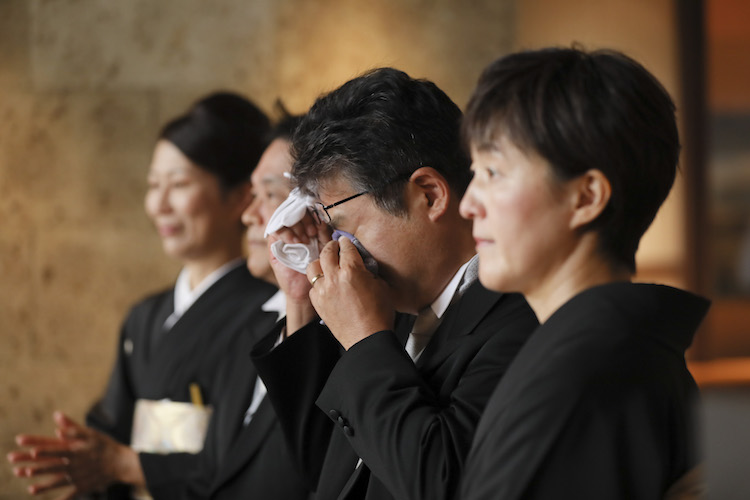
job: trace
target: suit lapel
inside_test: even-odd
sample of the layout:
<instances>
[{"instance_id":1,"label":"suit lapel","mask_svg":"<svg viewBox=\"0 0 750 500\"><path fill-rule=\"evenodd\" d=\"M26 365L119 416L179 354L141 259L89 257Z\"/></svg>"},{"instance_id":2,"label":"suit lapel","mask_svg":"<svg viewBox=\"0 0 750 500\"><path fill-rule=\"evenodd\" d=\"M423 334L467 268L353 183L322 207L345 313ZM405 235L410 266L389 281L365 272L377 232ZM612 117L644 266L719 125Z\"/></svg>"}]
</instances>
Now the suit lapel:
<instances>
[{"instance_id":1,"label":"suit lapel","mask_svg":"<svg viewBox=\"0 0 750 500\"><path fill-rule=\"evenodd\" d=\"M217 428L218 454L219 460L223 461L242 428L242 422L246 411L250 404L257 377L253 370L249 367L244 370L234 370L225 390L225 394L233 397L223 397L220 403L222 406L217 413ZM249 359L246 359L247 365L252 365Z\"/></svg>"},{"instance_id":2,"label":"suit lapel","mask_svg":"<svg viewBox=\"0 0 750 500\"><path fill-rule=\"evenodd\" d=\"M417 362L417 366L420 370L428 368L440 363L455 350L451 347L463 337L471 334L503 295L486 290L477 280L473 285L469 287L460 299L449 307L444 316L442 321Z\"/></svg>"},{"instance_id":3,"label":"suit lapel","mask_svg":"<svg viewBox=\"0 0 750 500\"><path fill-rule=\"evenodd\" d=\"M271 431L276 420L276 416L268 399L264 398L249 424L244 426L239 422L240 427L239 432L231 442L214 483L214 490L231 478L249 461L255 456L264 441ZM234 422L234 427L239 423Z\"/></svg>"},{"instance_id":4,"label":"suit lapel","mask_svg":"<svg viewBox=\"0 0 750 500\"><path fill-rule=\"evenodd\" d=\"M220 461L219 472L214 481L214 489L218 488L226 481L232 477L256 454L264 440L269 433L276 419L273 409L268 399L264 398L248 426L243 425L244 416L252 400L255 384L259 381L255 367L251 361L249 353L261 333L265 333L275 322L277 314L263 312L259 309L251 319L253 327L244 332L243 342L239 344L233 367L221 402L222 406L217 423L218 456Z\"/></svg>"},{"instance_id":5,"label":"suit lapel","mask_svg":"<svg viewBox=\"0 0 750 500\"><path fill-rule=\"evenodd\" d=\"M394 332L402 346L406 344L408 338L416 319L415 315L404 313L397 313L394 323Z\"/></svg>"},{"instance_id":6,"label":"suit lapel","mask_svg":"<svg viewBox=\"0 0 750 500\"><path fill-rule=\"evenodd\" d=\"M276 314L264 312L259 309L250 319L251 326L244 331L241 340L234 349L235 353L228 376L222 381L225 385L217 414L217 423L219 427L217 433L219 460L223 460L244 427L242 423L246 412L251 402L258 378L256 369L250 358L250 351L259 337L259 332L266 332L275 322Z\"/></svg>"}]
</instances>

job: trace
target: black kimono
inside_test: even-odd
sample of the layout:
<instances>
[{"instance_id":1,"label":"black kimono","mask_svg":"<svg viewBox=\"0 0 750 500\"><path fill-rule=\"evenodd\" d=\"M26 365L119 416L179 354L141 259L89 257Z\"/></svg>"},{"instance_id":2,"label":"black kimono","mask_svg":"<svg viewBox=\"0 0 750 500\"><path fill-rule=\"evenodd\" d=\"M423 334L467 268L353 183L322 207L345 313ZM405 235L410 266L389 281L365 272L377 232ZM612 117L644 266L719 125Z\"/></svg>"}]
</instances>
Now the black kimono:
<instances>
[{"instance_id":1,"label":"black kimono","mask_svg":"<svg viewBox=\"0 0 750 500\"><path fill-rule=\"evenodd\" d=\"M317 500L350 499L446 499L455 494L475 428L484 406L494 387L537 323L535 315L521 296L512 294L500 295L487 291L477 281L447 310L441 323L416 364L410 359L397 335L391 331L378 332L359 342L342 355L338 343L329 331L315 322L294 334L272 351L274 335L263 340L253 351L253 359L268 388L268 392L296 458Z\"/></svg>"},{"instance_id":2,"label":"black kimono","mask_svg":"<svg viewBox=\"0 0 750 500\"><path fill-rule=\"evenodd\" d=\"M506 499L662 499L669 486L699 462L696 444L697 387L685 364L684 353L710 304L703 298L666 286L624 283L614 283L587 289L561 307L533 334L493 393L479 425L468 461L461 491L463 500Z\"/></svg>"},{"instance_id":3,"label":"black kimono","mask_svg":"<svg viewBox=\"0 0 750 500\"><path fill-rule=\"evenodd\" d=\"M168 332L163 329L164 322L173 311L173 289L167 290L149 297L134 306L127 317L121 331L116 362L103 398L87 413L86 424L106 433L124 444L129 444L136 399L159 400L165 398L181 402L190 402L189 384L197 383L201 391L204 404L213 405L219 400L222 389L216 382L217 369L246 327L251 316L276 291L272 285L252 277L245 266L240 265L223 276L198 298ZM148 486L153 482L170 481L173 475L181 476L197 455L181 453L182 461L172 460L170 470L154 470L141 461ZM112 487L109 498L127 498L129 488Z\"/></svg>"}]
</instances>

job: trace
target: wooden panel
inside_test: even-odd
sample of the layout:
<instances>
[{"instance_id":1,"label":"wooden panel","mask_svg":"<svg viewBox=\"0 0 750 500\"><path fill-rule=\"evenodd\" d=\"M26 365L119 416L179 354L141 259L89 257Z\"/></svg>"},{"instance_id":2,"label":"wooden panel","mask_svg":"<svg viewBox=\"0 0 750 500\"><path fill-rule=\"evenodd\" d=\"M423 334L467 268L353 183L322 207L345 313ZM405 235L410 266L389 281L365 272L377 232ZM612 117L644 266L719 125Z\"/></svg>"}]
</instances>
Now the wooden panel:
<instances>
[{"instance_id":1,"label":"wooden panel","mask_svg":"<svg viewBox=\"0 0 750 500\"><path fill-rule=\"evenodd\" d=\"M744 358L728 358L710 361L695 362L689 362L688 367L700 387L735 386L750 386L750 357Z\"/></svg>"},{"instance_id":2,"label":"wooden panel","mask_svg":"<svg viewBox=\"0 0 750 500\"><path fill-rule=\"evenodd\" d=\"M750 356L750 300L732 299L715 299L705 321L705 331L707 336L702 343L703 348L702 357L706 359L728 357Z\"/></svg>"}]
</instances>

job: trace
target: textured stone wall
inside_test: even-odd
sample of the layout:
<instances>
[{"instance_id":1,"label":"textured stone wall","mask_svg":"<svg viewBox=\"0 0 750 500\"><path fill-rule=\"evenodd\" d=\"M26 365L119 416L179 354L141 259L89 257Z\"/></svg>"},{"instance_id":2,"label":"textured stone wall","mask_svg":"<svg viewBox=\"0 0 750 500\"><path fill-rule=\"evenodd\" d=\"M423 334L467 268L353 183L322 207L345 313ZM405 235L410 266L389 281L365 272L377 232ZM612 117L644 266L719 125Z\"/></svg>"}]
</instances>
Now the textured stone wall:
<instances>
[{"instance_id":1,"label":"textured stone wall","mask_svg":"<svg viewBox=\"0 0 750 500\"><path fill-rule=\"evenodd\" d=\"M339 0L0 0L0 448L4 453L13 448L13 436L20 432L48 433L52 430L51 411L61 409L80 419L103 388L112 363L119 325L129 305L146 293L171 284L179 266L165 258L141 208L146 171L158 126L204 93L221 87L244 92L269 112L276 98L281 96L293 111L303 112L319 94L372 67L390 64L435 81L463 107L482 67L512 46L514 7L513 1L387 0L375 2ZM12 478L9 467L0 465L0 500L23 498L26 482Z\"/></svg>"}]
</instances>

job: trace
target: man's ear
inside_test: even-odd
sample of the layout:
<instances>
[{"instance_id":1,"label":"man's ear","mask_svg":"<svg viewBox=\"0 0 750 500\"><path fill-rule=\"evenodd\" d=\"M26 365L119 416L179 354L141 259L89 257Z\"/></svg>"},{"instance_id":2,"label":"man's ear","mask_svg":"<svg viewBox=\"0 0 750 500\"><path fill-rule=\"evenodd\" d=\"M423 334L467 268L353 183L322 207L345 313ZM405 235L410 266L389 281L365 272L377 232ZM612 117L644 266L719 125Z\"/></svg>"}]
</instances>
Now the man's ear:
<instances>
[{"instance_id":1,"label":"man's ear","mask_svg":"<svg viewBox=\"0 0 750 500\"><path fill-rule=\"evenodd\" d=\"M582 175L571 181L571 200L573 205L570 222L570 229L576 229L585 226L596 219L605 209L612 195L612 190L611 185L607 177L598 169L590 169Z\"/></svg>"},{"instance_id":2,"label":"man's ear","mask_svg":"<svg viewBox=\"0 0 750 500\"><path fill-rule=\"evenodd\" d=\"M423 203L427 211L427 216L433 221L438 220L447 210L450 200L452 194L448 182L438 171L431 167L421 167L411 175L409 180L416 190L418 203Z\"/></svg>"}]
</instances>

